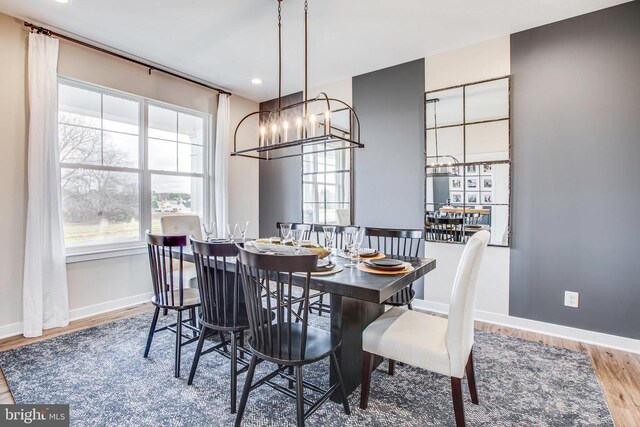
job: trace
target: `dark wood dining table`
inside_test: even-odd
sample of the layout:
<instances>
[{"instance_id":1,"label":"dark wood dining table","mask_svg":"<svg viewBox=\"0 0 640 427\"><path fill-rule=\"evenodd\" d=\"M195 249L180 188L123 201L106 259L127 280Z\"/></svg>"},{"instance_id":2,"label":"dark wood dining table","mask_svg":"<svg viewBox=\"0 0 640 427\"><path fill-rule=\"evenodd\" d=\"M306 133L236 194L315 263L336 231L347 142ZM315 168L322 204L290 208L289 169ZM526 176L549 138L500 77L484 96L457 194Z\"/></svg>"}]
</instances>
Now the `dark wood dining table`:
<instances>
[{"instance_id":1,"label":"dark wood dining table","mask_svg":"<svg viewBox=\"0 0 640 427\"><path fill-rule=\"evenodd\" d=\"M342 344L337 356L344 379L347 395L351 394L361 383L362 343L362 334L365 328L385 311L384 301L408 285L435 269L437 260L425 258L403 257L393 257L409 263L415 268L412 272L393 275L381 275L365 272L355 268L345 268L341 271L331 275L312 275L310 286L313 290L330 293L330 317L331 331L342 338ZM183 250L183 261L193 262L193 256L189 246ZM344 266L350 260L337 256L332 256L331 260L338 265ZM340 402L340 398L337 392L330 398L334 401ZM333 370L331 370L330 384L335 384ZM375 361L376 366L381 363L381 358ZM172 256L177 257L178 253L174 252Z\"/></svg>"}]
</instances>

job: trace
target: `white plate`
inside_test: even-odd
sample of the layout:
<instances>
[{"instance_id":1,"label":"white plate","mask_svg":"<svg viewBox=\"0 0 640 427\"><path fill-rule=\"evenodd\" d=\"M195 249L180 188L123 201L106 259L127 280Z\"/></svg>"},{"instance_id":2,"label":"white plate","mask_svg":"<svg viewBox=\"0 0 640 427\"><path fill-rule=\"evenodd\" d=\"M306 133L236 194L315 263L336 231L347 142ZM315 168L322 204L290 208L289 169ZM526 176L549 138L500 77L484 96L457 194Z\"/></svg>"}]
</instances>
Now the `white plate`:
<instances>
[{"instance_id":1,"label":"white plate","mask_svg":"<svg viewBox=\"0 0 640 427\"><path fill-rule=\"evenodd\" d=\"M368 255L372 255L376 253L377 251L376 249L370 248L362 248L359 250L359 254L367 256Z\"/></svg>"},{"instance_id":2,"label":"white plate","mask_svg":"<svg viewBox=\"0 0 640 427\"><path fill-rule=\"evenodd\" d=\"M317 263L317 267L320 268L327 267L330 263L331 262L327 259L319 259Z\"/></svg>"}]
</instances>

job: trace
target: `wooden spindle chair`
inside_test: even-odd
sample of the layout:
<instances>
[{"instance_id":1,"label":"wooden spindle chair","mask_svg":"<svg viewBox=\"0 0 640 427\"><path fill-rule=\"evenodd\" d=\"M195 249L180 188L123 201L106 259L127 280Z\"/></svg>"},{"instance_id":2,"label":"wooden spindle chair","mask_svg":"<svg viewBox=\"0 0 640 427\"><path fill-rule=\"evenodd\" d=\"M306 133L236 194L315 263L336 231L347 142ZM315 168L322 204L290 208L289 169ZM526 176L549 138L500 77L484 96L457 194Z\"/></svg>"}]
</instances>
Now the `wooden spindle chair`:
<instances>
[{"instance_id":1,"label":"wooden spindle chair","mask_svg":"<svg viewBox=\"0 0 640 427\"><path fill-rule=\"evenodd\" d=\"M308 326L310 272L316 271L317 255L283 256L260 254L239 248L239 264L251 333L248 343L252 356L235 424L240 427L250 391L266 384L288 396L296 399L297 425L304 426L305 419L318 409L335 391L340 392L345 412L351 414L336 353L341 344L341 338L334 333ZM303 367L329 357L337 382L326 390L303 380ZM253 379L256 365L260 360L276 364L278 368L254 383ZM298 323L294 321L298 316L296 308L298 302L294 296L293 286L303 287L303 309ZM304 397L304 386L323 395L316 403ZM275 315L275 322L269 322L265 315L265 309ZM288 381L289 388L276 382L277 378ZM295 382L295 391L291 390ZM305 411L305 405L310 406Z\"/></svg>"},{"instance_id":2,"label":"wooden spindle chair","mask_svg":"<svg viewBox=\"0 0 640 427\"><path fill-rule=\"evenodd\" d=\"M244 331L249 330L249 325L246 307L237 272L237 246L233 243L212 243L190 238L196 269L198 287L200 292L201 306L199 321L200 327L200 338L197 345L188 381L188 385L192 385L200 357L206 353L216 352L230 359L230 403L231 413L236 413L237 377L248 369L248 363L238 356L238 350L243 354ZM213 333L218 333L222 341L203 351L205 338ZM225 339L228 333L230 342ZM231 350L227 352L228 344ZM237 369L240 364L242 369Z\"/></svg>"},{"instance_id":3,"label":"wooden spindle chair","mask_svg":"<svg viewBox=\"0 0 640 427\"><path fill-rule=\"evenodd\" d=\"M461 217L428 217L425 225L426 239L432 241L460 242L464 242L463 226L465 219Z\"/></svg>"},{"instance_id":4,"label":"wooden spindle chair","mask_svg":"<svg viewBox=\"0 0 640 427\"><path fill-rule=\"evenodd\" d=\"M143 357L148 357L154 334L161 331L170 330L176 334L175 351L175 378L180 377L180 364L182 347L198 340L197 332L195 309L200 306L200 299L198 289L189 288L185 287L183 250L187 243L187 235L155 235L147 231L146 235L154 295L151 301L155 308L154 314ZM165 311L176 311L177 315L176 323L156 329L159 313L161 309ZM189 319L183 320L183 311L189 311L190 315ZM193 331L191 337L184 334L183 328ZM178 259L173 259L175 254Z\"/></svg>"}]
</instances>

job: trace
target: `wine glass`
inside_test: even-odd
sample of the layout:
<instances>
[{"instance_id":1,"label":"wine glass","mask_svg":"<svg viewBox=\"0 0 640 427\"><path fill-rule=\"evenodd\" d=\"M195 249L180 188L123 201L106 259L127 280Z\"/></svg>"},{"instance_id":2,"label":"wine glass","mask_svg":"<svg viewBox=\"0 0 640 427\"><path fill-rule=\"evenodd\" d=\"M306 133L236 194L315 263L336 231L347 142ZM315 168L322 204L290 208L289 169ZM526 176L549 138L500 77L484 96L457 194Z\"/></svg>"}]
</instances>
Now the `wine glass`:
<instances>
[{"instance_id":1,"label":"wine glass","mask_svg":"<svg viewBox=\"0 0 640 427\"><path fill-rule=\"evenodd\" d=\"M227 241L228 239L231 243L233 241L238 228L238 224L237 223L233 225L229 223L226 225L227 235Z\"/></svg>"},{"instance_id":2,"label":"wine glass","mask_svg":"<svg viewBox=\"0 0 640 427\"><path fill-rule=\"evenodd\" d=\"M213 222L206 222L204 223L203 224L203 230L205 234L206 238L206 241L211 241L211 240L213 236L216 232L215 228L217 223Z\"/></svg>"},{"instance_id":3,"label":"wine glass","mask_svg":"<svg viewBox=\"0 0 640 427\"><path fill-rule=\"evenodd\" d=\"M280 230L282 242L280 242L284 244L284 241L290 238L291 236L292 228L292 224L290 223L282 223L284 224L280 224Z\"/></svg>"},{"instance_id":4,"label":"wine glass","mask_svg":"<svg viewBox=\"0 0 640 427\"><path fill-rule=\"evenodd\" d=\"M304 230L300 229L293 229L295 230L290 230L291 234L292 242L294 245L295 249L295 253L297 256L300 252L301 247L303 242Z\"/></svg>"},{"instance_id":5,"label":"wine glass","mask_svg":"<svg viewBox=\"0 0 640 427\"><path fill-rule=\"evenodd\" d=\"M345 254L348 255L351 249L352 244L354 239L355 232L358 231L354 228L347 228L343 234L343 243L344 249L343 249Z\"/></svg>"},{"instance_id":6,"label":"wine glass","mask_svg":"<svg viewBox=\"0 0 640 427\"><path fill-rule=\"evenodd\" d=\"M246 241L246 234L248 230L249 222L250 221L241 221L239 224L240 232L243 243Z\"/></svg>"},{"instance_id":7,"label":"wine glass","mask_svg":"<svg viewBox=\"0 0 640 427\"><path fill-rule=\"evenodd\" d=\"M325 245L327 249L330 253L332 252L333 244L335 237L336 227L334 226L324 226L323 228L325 241Z\"/></svg>"},{"instance_id":8,"label":"wine glass","mask_svg":"<svg viewBox=\"0 0 640 427\"><path fill-rule=\"evenodd\" d=\"M364 230L359 230L352 234L353 237L350 244L349 254L350 262L348 265L350 267L356 267L359 262L360 251L360 247L362 243L364 234Z\"/></svg>"}]
</instances>

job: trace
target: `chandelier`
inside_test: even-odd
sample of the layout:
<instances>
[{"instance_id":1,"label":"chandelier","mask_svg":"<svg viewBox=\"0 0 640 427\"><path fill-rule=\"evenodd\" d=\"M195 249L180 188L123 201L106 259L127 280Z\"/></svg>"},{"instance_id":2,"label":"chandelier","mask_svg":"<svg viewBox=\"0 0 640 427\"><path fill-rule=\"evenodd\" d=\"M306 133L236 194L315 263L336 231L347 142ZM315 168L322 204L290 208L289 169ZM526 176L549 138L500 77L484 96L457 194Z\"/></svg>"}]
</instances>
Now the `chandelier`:
<instances>
[{"instance_id":1,"label":"chandelier","mask_svg":"<svg viewBox=\"0 0 640 427\"><path fill-rule=\"evenodd\" d=\"M265 160L270 160L300 156L306 153L312 153L351 149L365 147L360 141L360 125L358 117L352 107L342 100L330 97L323 91L313 98L308 97L307 65L308 61L308 36L307 32L308 0L304 1L304 100L287 106L282 106L282 37L281 6L282 0L277 0L278 8L278 89L277 108L252 112L244 117L235 129L232 156L239 156ZM258 145L250 148L238 149L238 139L239 131L251 123L248 119L257 116L260 124L257 137Z\"/></svg>"}]
</instances>

